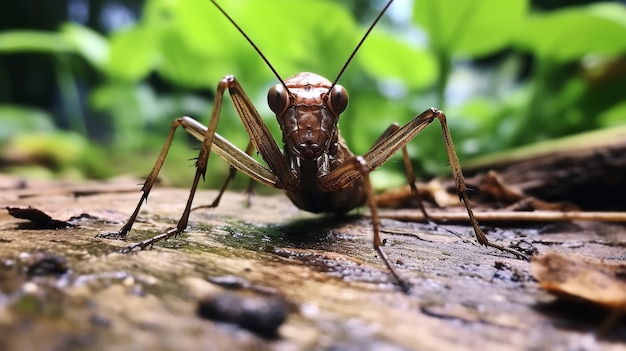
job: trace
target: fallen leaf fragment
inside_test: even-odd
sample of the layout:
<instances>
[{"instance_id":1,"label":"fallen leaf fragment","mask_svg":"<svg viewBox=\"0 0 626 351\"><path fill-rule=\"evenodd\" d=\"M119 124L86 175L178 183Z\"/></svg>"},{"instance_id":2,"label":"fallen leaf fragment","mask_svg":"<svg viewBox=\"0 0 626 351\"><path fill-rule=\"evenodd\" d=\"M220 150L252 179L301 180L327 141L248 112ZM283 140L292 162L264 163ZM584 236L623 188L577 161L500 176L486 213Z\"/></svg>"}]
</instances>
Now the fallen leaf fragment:
<instances>
[{"instance_id":1,"label":"fallen leaf fragment","mask_svg":"<svg viewBox=\"0 0 626 351\"><path fill-rule=\"evenodd\" d=\"M29 220L35 224L37 228L42 229L59 229L73 227L75 226L72 223L65 221L58 220L54 219L43 211L30 207L26 208L10 207L5 207L10 215L16 218Z\"/></svg>"},{"instance_id":2,"label":"fallen leaf fragment","mask_svg":"<svg viewBox=\"0 0 626 351\"><path fill-rule=\"evenodd\" d=\"M555 295L567 298L581 299L606 308L626 311L626 264L611 264L588 261L579 256L566 256L553 252L531 258L531 272L542 288Z\"/></svg>"}]
</instances>

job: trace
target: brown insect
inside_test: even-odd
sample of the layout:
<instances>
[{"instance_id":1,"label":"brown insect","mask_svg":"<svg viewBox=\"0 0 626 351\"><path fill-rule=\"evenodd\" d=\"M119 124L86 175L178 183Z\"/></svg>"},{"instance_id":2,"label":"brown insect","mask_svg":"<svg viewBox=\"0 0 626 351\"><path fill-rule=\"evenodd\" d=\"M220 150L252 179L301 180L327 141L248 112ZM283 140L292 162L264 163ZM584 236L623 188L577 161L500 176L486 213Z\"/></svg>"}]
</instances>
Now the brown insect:
<instances>
[{"instance_id":1,"label":"brown insect","mask_svg":"<svg viewBox=\"0 0 626 351\"><path fill-rule=\"evenodd\" d=\"M254 43L218 4L211 0L217 8L241 33L267 64L280 82L269 89L267 100L271 110L275 113L283 135L284 148L282 152L261 117L234 76L225 76L217 86L214 105L208 127L189 117L180 117L173 122L160 155L142 188L143 193L135 210L126 223L114 236L125 238L136 219L141 206L152 188L165 159L176 129L180 126L203 143L195 166L196 172L185 209L176 227L152 238L126 247L123 251L128 252L138 248L143 249L159 241L179 234L186 228L196 190L200 179L205 177L209 155L212 150L231 165L231 173L212 206L217 206L226 186L238 169L255 181L285 191L290 200L298 207L309 212L342 214L366 204L370 207L373 229L373 246L403 290L408 291L410 285L401 278L385 253L379 231L380 223L369 174L401 149L408 179L416 196L415 178L405 145L436 119L440 122L446 149L459 196L464 204L479 243L528 259L524 254L489 242L473 215L460 165L455 151L444 113L434 108L428 109L403 126L391 125L364 156L355 156L348 148L341 136L337 125L339 116L348 106L348 92L337 82L368 35L393 1L389 1L362 38L336 77L332 82L316 74L304 72L283 80ZM252 143L245 152L234 146L216 132L225 90L227 89ZM255 148L267 165L260 163L249 156Z\"/></svg>"}]
</instances>

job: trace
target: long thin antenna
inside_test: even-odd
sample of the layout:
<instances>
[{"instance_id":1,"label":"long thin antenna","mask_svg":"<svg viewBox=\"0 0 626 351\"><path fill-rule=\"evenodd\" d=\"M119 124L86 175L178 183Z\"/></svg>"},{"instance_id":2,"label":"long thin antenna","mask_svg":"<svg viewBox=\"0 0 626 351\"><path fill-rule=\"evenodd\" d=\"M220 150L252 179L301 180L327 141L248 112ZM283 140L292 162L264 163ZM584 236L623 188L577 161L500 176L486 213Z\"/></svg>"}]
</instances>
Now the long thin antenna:
<instances>
[{"instance_id":1,"label":"long thin antenna","mask_svg":"<svg viewBox=\"0 0 626 351\"><path fill-rule=\"evenodd\" d=\"M257 46L241 28L214 0L210 0L217 8L235 27L239 31L255 50L260 56L268 66L287 91L289 91L283 80L275 69L269 61Z\"/></svg>"},{"instance_id":2,"label":"long thin antenna","mask_svg":"<svg viewBox=\"0 0 626 351\"><path fill-rule=\"evenodd\" d=\"M326 96L328 96L338 81L345 71L347 67L350 63L364 42L365 40L387 10L393 1L394 0L389 0L382 10L375 19L366 32L360 41L352 52L339 72L339 73L333 82Z\"/></svg>"}]
</instances>

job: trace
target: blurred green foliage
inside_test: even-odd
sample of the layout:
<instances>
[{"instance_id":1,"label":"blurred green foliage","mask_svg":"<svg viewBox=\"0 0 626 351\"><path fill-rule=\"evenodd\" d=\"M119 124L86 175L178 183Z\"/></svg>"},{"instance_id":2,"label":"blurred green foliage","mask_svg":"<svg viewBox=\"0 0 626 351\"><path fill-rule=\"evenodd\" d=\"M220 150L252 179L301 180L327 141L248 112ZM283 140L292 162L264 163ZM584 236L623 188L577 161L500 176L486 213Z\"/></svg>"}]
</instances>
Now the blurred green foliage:
<instances>
[{"instance_id":1,"label":"blurred green foliage","mask_svg":"<svg viewBox=\"0 0 626 351\"><path fill-rule=\"evenodd\" d=\"M340 121L341 133L356 153L364 153L391 122L404 123L431 105L445 110L461 159L578 132L626 123L626 6L611 1L545 11L533 10L528 0L415 0L414 5L399 0L369 37L339 82L350 91L350 104ZM1 67L3 54L34 53L51 58L69 131L61 131L48 112L14 104L7 98L0 99L0 159L13 166L20 160L41 160L59 174L66 167L79 169L84 177L106 177L128 171L141 176L148 174L173 119L186 114L206 123L212 107L212 95L219 79L228 73L236 76L270 126L276 140L280 141L279 129L265 101L267 89L277 80L256 52L208 0L150 0L145 3L140 20L105 35L78 23L65 23L56 31L10 30L0 33L0 79L6 67ZM223 0L223 7L257 45L283 78L309 70L333 80L383 3L378 2L346 1ZM429 175L447 172L447 161L438 125L429 127L408 146L417 169ZM163 170L173 184L188 184L192 175L193 142L180 131ZM243 149L249 140L234 110L226 101L218 132ZM401 162L397 158L376 175L383 187L403 182ZM228 166L213 155L210 165L208 186L220 185ZM92 72L98 77L85 95L81 93L81 79Z\"/></svg>"}]
</instances>

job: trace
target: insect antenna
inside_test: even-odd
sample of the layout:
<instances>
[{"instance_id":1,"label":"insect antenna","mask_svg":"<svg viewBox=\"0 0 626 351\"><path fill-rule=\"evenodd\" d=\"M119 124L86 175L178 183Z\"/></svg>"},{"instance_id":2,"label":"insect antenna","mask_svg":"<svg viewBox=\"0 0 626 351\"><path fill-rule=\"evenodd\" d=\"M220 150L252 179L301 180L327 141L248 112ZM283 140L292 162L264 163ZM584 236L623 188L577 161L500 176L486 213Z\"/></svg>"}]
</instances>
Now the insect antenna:
<instances>
[{"instance_id":1,"label":"insect antenna","mask_svg":"<svg viewBox=\"0 0 626 351\"><path fill-rule=\"evenodd\" d=\"M328 96L340 78L343 74L350 63L370 33L389 7L394 0L389 0L382 10L377 16L366 32L357 45L348 58L330 87L326 96Z\"/></svg>"},{"instance_id":2,"label":"insect antenna","mask_svg":"<svg viewBox=\"0 0 626 351\"><path fill-rule=\"evenodd\" d=\"M210 0L216 7L234 26L243 36L250 44L263 60L271 70L277 78L287 91L289 91L283 80L275 69L269 61L257 46L245 32L241 28L216 2L215 0Z\"/></svg>"}]
</instances>

